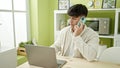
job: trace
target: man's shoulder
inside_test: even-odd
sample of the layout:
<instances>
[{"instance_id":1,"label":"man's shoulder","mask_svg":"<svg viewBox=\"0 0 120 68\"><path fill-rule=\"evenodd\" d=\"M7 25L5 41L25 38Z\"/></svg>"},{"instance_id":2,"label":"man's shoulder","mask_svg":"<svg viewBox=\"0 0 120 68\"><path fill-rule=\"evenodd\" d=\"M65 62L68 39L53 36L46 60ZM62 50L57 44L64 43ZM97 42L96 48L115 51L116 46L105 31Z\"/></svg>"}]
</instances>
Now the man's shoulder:
<instances>
[{"instance_id":1,"label":"man's shoulder","mask_svg":"<svg viewBox=\"0 0 120 68\"><path fill-rule=\"evenodd\" d=\"M64 27L61 31L63 33L70 30L70 26L66 26L68 27Z\"/></svg>"},{"instance_id":2,"label":"man's shoulder","mask_svg":"<svg viewBox=\"0 0 120 68\"><path fill-rule=\"evenodd\" d=\"M86 32L88 32L90 34L98 35L98 33L91 28L89 27L86 28Z\"/></svg>"}]
</instances>

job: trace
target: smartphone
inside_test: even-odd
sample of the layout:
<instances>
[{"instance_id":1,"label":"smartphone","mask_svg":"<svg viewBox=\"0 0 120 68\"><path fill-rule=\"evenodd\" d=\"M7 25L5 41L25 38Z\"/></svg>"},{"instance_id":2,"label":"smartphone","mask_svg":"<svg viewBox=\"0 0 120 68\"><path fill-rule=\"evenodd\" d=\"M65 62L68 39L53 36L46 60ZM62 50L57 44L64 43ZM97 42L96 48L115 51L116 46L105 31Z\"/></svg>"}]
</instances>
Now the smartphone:
<instances>
[{"instance_id":1,"label":"smartphone","mask_svg":"<svg viewBox=\"0 0 120 68\"><path fill-rule=\"evenodd\" d=\"M80 28L80 23L83 23L83 25L86 21L85 17L81 17L77 24Z\"/></svg>"}]
</instances>

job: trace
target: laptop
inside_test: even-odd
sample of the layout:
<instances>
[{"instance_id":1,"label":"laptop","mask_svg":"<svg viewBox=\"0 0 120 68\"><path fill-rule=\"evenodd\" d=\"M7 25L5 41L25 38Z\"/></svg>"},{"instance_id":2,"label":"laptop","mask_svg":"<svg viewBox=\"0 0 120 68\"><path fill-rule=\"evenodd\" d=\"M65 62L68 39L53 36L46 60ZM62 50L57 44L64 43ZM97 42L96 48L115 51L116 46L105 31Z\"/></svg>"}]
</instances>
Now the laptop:
<instances>
[{"instance_id":1,"label":"laptop","mask_svg":"<svg viewBox=\"0 0 120 68\"><path fill-rule=\"evenodd\" d=\"M64 60L57 60L56 57L55 49L51 47L43 46L36 46L29 44L31 45L25 45L26 52L28 61L30 65L32 65L46 68L60 68L67 62Z\"/></svg>"}]
</instances>

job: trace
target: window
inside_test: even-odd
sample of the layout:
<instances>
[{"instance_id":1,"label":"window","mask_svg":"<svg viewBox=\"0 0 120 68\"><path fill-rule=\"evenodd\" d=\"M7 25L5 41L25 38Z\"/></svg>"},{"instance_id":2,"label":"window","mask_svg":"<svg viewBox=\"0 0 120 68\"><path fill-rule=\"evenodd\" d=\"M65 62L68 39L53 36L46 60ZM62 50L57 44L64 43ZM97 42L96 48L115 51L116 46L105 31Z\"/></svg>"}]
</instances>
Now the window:
<instances>
[{"instance_id":1,"label":"window","mask_svg":"<svg viewBox=\"0 0 120 68\"><path fill-rule=\"evenodd\" d=\"M1 37L0 42L0 44L1 46L5 46L5 44L8 48L9 46L12 47L18 47L18 45L20 42L24 42L28 40L28 33L29 35L28 31L29 33L28 29L29 25L27 24L29 24L28 11L27 6L28 8L28 0L0 0L0 39Z\"/></svg>"},{"instance_id":2,"label":"window","mask_svg":"<svg viewBox=\"0 0 120 68\"><path fill-rule=\"evenodd\" d=\"M12 10L12 1L10 0L0 0L0 10ZM3 8L3 6L4 6L4 7Z\"/></svg>"}]
</instances>

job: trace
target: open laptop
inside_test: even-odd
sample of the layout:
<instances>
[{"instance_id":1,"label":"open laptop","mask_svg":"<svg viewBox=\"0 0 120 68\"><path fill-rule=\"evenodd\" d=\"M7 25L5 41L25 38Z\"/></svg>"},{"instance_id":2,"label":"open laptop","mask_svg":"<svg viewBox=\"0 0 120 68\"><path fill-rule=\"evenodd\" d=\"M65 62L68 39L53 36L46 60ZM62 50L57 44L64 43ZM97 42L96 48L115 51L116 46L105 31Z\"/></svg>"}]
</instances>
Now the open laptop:
<instances>
[{"instance_id":1,"label":"open laptop","mask_svg":"<svg viewBox=\"0 0 120 68\"><path fill-rule=\"evenodd\" d=\"M46 68L60 68L67 62L64 60L56 60L56 56L55 49L51 47L46 47L48 46L44 47L46 46L39 46L29 45L25 45L26 52L27 54L27 58L30 65L33 65Z\"/></svg>"}]
</instances>

